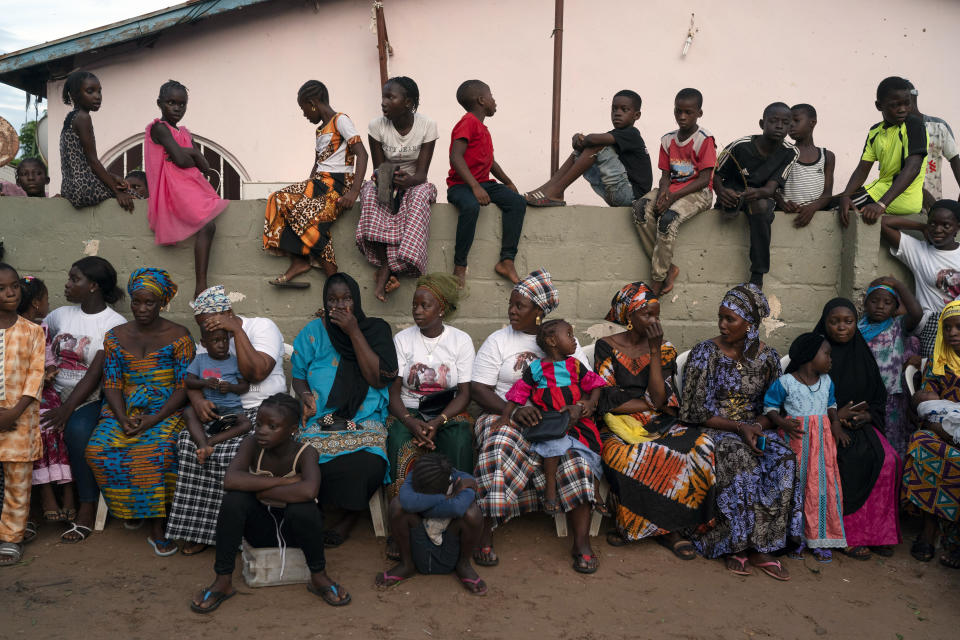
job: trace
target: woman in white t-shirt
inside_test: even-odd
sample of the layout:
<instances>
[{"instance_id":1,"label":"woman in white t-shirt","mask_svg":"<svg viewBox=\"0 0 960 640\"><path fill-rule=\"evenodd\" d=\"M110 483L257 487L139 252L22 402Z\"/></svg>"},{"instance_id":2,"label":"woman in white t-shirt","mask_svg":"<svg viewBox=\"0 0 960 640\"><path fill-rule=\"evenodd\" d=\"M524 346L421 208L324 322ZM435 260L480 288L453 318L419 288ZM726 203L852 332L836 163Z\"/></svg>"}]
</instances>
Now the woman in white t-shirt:
<instances>
[{"instance_id":1,"label":"woman in white t-shirt","mask_svg":"<svg viewBox=\"0 0 960 640\"><path fill-rule=\"evenodd\" d=\"M374 295L383 302L387 294L399 287L398 275L420 275L426 270L430 214L430 205L436 201L437 188L426 179L438 134L436 123L417 112L419 104L419 89L411 78L401 76L389 79L383 88L381 104L383 115L370 122L368 137L374 169L374 180L365 182L361 189L362 210L356 233L357 246L371 264L378 267ZM393 166L392 186L377 184L384 179L378 170L385 161Z\"/></svg>"},{"instance_id":2,"label":"woman in white t-shirt","mask_svg":"<svg viewBox=\"0 0 960 640\"><path fill-rule=\"evenodd\" d=\"M472 420L465 412L470 400L470 382L475 354L472 340L467 333L447 324L457 311L461 291L455 276L445 273L432 273L419 278L413 298L412 314L416 324L397 333L394 338L398 361L398 376L390 388L389 410L393 417L388 424L387 453L394 481L390 492L395 495L416 458L426 451L436 450L445 455L456 469L472 474L474 466Z\"/></svg>"},{"instance_id":3,"label":"woman in white t-shirt","mask_svg":"<svg viewBox=\"0 0 960 640\"><path fill-rule=\"evenodd\" d=\"M919 334L921 345L921 356L932 357L936 339L939 315L946 304L960 297L960 243L955 239L960 227L960 203L954 200L938 200L929 210L927 223L891 215L884 216L881 220L881 234L891 247L891 253L905 264L913 273L917 298L925 314ZM923 241L901 232L906 230L921 231L924 237Z\"/></svg>"},{"instance_id":4,"label":"woman in white t-shirt","mask_svg":"<svg viewBox=\"0 0 960 640\"><path fill-rule=\"evenodd\" d=\"M108 261L92 255L72 264L64 289L64 296L71 305L59 307L46 316L45 322L51 341L50 346L61 363L53 383L63 405L42 414L43 427L63 430L80 507L75 512L72 505L63 504L71 527L60 537L64 543L79 543L86 539L92 531L100 490L85 457L87 443L98 422L101 406L101 382L104 358L104 337L108 331L127 322L125 318L109 306L123 298L123 291L117 285L117 272Z\"/></svg>"},{"instance_id":5,"label":"woman in white t-shirt","mask_svg":"<svg viewBox=\"0 0 960 640\"><path fill-rule=\"evenodd\" d=\"M236 429L227 428L217 433L210 431L216 420L214 404L205 398L202 391L187 389L190 408L201 421L213 451L201 465L197 458L198 446L185 428L178 437L178 475L173 504L168 516L166 534L168 538L186 542L181 550L184 555L194 555L215 544L216 523L223 497L223 478L246 433L236 433ZM236 355L240 374L250 385L249 391L241 396L241 403L252 428L256 426L257 411L262 401L273 394L286 392L287 386L282 366L284 354L283 337L275 323L267 318L247 318L235 315L223 285L215 285L202 292L192 304L197 324L207 331L225 329L230 335L230 353Z\"/></svg>"},{"instance_id":6,"label":"woman in white t-shirt","mask_svg":"<svg viewBox=\"0 0 960 640\"><path fill-rule=\"evenodd\" d=\"M559 295L547 271L539 270L532 273L515 286L509 298L508 316L510 325L491 334L478 351L474 363L471 385L472 398L485 412L476 420L475 431L480 450L475 474L478 484L486 493L478 502L485 518L480 548L475 552L474 559L480 566L494 566L500 561L493 549L493 529L516 515L542 510L545 481L541 456L535 453L519 428L513 423L501 426L496 425L506 405L505 396L530 362L545 356L535 341L542 318L558 306ZM579 572L592 573L598 569L598 560L590 547L589 530L594 494L593 475L586 460L571 450L562 456L557 473L557 494L563 511L568 513L573 535L573 568ZM587 364L585 356L579 346L573 356Z\"/></svg>"}]
</instances>

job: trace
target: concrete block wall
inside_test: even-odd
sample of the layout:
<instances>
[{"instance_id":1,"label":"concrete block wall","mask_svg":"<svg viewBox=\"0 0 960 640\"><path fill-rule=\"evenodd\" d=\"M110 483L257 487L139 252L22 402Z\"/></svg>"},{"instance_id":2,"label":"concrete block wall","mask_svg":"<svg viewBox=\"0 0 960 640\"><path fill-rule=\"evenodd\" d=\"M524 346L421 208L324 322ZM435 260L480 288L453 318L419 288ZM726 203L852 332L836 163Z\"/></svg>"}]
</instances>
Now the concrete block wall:
<instances>
[{"instance_id":1,"label":"concrete block wall","mask_svg":"<svg viewBox=\"0 0 960 640\"><path fill-rule=\"evenodd\" d=\"M146 203L139 202L133 215L122 211L113 200L79 212L62 199L1 198L0 231L7 250L6 260L23 273L42 277L49 286L51 307L63 305L62 286L71 263L85 255L99 255L113 262L124 284L131 271L141 266L157 266L169 270L181 291L171 303L169 317L195 331L188 304L193 288L192 240L175 247L156 247L146 221ZM562 298L555 316L573 321L580 341L589 342L613 330L604 320L613 293L625 283L649 278L649 263L639 243L627 208L573 207L528 210L516 268L522 274L542 266L551 271ZM824 302L839 294L859 299L871 278L891 273L910 281L905 269L880 246L879 227L855 223L841 231L833 213L820 212L809 227L794 230L791 216L778 212L773 231L772 268L764 286L773 311L760 335L778 350L785 350L794 336L815 326ZM210 283L223 283L236 300L234 309L241 314L274 318L289 343L321 305L322 274L315 270L306 277L313 284L308 290L278 290L266 281L285 270L287 261L260 250L264 200L234 201L218 220L210 269ZM716 309L724 291L748 277L748 235L744 219L725 222L713 211L703 213L682 228L675 262L682 270L675 289L662 302L662 318L667 338L682 350L716 334ZM510 285L492 271L500 249L500 211L490 206L482 211L468 271L468 294L453 324L470 333L477 345L492 331L505 325ZM401 288L382 304L372 296L373 269L355 248L354 235L360 207L353 208L333 226L334 246L341 270L353 275L361 285L365 312L387 319L396 330L412 325L409 309L415 281L403 277ZM428 269L451 271L457 213L452 206L441 203L433 207ZM117 310L130 317L126 301Z\"/></svg>"}]
</instances>

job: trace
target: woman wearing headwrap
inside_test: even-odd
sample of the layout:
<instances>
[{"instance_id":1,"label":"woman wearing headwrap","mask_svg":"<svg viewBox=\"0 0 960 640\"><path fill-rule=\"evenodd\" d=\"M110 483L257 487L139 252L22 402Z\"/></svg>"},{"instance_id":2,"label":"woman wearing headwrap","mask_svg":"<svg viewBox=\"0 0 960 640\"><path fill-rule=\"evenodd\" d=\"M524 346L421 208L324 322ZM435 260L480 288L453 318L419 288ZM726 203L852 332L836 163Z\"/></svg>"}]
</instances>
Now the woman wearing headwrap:
<instances>
[{"instance_id":1,"label":"woman wearing headwrap","mask_svg":"<svg viewBox=\"0 0 960 640\"><path fill-rule=\"evenodd\" d=\"M765 391L781 374L779 354L759 339L760 322L769 314L768 302L758 287L752 284L742 284L730 290L722 300L718 313L719 336L699 343L691 352L684 368L680 420L686 424L703 426L715 445L716 473L716 525L711 529L694 534L693 542L699 552L709 558L725 557L726 568L736 575L750 575L752 566L779 580L789 580L789 573L781 562L769 555L785 548L789 538L799 542L802 531L800 492L794 454L775 431L762 411Z\"/></svg>"},{"instance_id":2,"label":"woman wearing headwrap","mask_svg":"<svg viewBox=\"0 0 960 640\"><path fill-rule=\"evenodd\" d=\"M837 453L843 496L844 528L848 545L845 554L863 561L871 557L871 548L881 555L892 556L892 549L882 548L900 543L898 501L900 460L893 449L878 429L885 424L886 389L876 361L857 326L858 317L853 303L843 298L835 298L827 303L814 332L826 335L832 347L832 366L830 374L835 386L837 405L851 444L840 447Z\"/></svg>"},{"instance_id":3,"label":"woman wearing headwrap","mask_svg":"<svg viewBox=\"0 0 960 640\"><path fill-rule=\"evenodd\" d=\"M698 427L688 427L675 421L679 403L673 387L677 353L673 345L663 340L659 302L645 282L627 284L613 296L607 320L625 327L625 331L597 340L593 368L610 386L603 389L596 413L605 425L602 456L615 504L617 528L606 535L608 543L615 546L653 536L682 560L694 559L695 549L684 536L712 519L714 498L714 444Z\"/></svg>"},{"instance_id":4,"label":"woman wearing headwrap","mask_svg":"<svg viewBox=\"0 0 960 640\"><path fill-rule=\"evenodd\" d=\"M940 557L940 563L949 568L960 569L960 449L960 300L946 305L938 321L939 329L933 357L925 367L922 385L914 399L918 403L917 412L925 421L923 429L916 432L910 440L903 478L903 498L910 505L923 513L924 523L922 531L911 547L911 554L918 560L925 562L933 558L939 528L943 552Z\"/></svg>"},{"instance_id":5,"label":"woman wearing headwrap","mask_svg":"<svg viewBox=\"0 0 960 640\"><path fill-rule=\"evenodd\" d=\"M103 384L105 400L99 422L87 445L86 457L112 515L122 519L147 519L151 525L147 540L157 555L168 556L177 552L177 543L165 537L164 528L168 507L173 498L176 480L176 439L185 424L181 413L186 400L185 382L187 369L195 354L194 344L187 329L160 316L161 309L169 303L178 289L165 270L142 267L131 274L128 284L133 321L114 327L104 338Z\"/></svg>"},{"instance_id":6,"label":"woman wearing headwrap","mask_svg":"<svg viewBox=\"0 0 960 640\"><path fill-rule=\"evenodd\" d=\"M391 494L395 495L417 457L427 451L435 450L445 455L456 469L472 474L474 465L472 418L465 412L470 400L470 381L475 355L472 339L463 331L447 324L457 312L461 294L457 278L451 274L437 272L424 275L419 279L413 296L412 313L415 325L399 332L393 338L398 360L398 375L390 387L390 412L393 417L388 426L387 450L393 479Z\"/></svg>"},{"instance_id":7,"label":"woman wearing headwrap","mask_svg":"<svg viewBox=\"0 0 960 640\"><path fill-rule=\"evenodd\" d=\"M308 324L295 339L292 360L293 387L304 408L304 424L299 433L299 440L312 444L317 450L323 479L319 499L321 505L335 505L347 513L336 526L325 533L326 546L337 546L346 540L359 515L366 510L370 498L390 477L386 451L388 388L398 375L397 357L389 324L382 319L366 317L362 309L359 287L353 278L343 272L329 276L324 287L322 316Z\"/></svg>"},{"instance_id":8,"label":"woman wearing headwrap","mask_svg":"<svg viewBox=\"0 0 960 640\"><path fill-rule=\"evenodd\" d=\"M545 484L542 460L515 424L496 425L506 405L505 396L530 362L544 356L536 341L539 323L559 305L559 295L548 272L541 269L531 273L514 286L509 299L508 311L509 325L491 334L477 353L472 374L471 395L484 411L475 423L475 432L480 450L475 475L485 494L478 502L485 518L484 531L474 559L480 566L494 566L500 561L493 548L493 530L511 518L526 513L543 510L542 495ZM563 511L568 512L573 532L574 570L586 573L595 573L600 563L590 547L589 532L591 506L595 500L593 474L585 460L569 451L560 461L557 478L558 498ZM579 345L574 356L586 364L587 360Z\"/></svg>"},{"instance_id":9,"label":"woman wearing headwrap","mask_svg":"<svg viewBox=\"0 0 960 640\"><path fill-rule=\"evenodd\" d=\"M230 426L213 433L220 426L213 402L205 398L202 390L187 390L188 410L196 413L208 436L207 445L213 449L202 464L197 456L198 448L188 430L182 431L178 439L178 476L174 500L167 523L167 537L185 542L181 550L184 555L195 555L216 543L216 524L223 496L223 479L229 464L235 457L246 431ZM267 318L249 318L235 315L229 298L223 285L215 285L205 290L191 303L196 321L203 331L226 330L230 336L230 353L237 356L237 367L242 378L250 383L250 390L240 396L241 403L252 430L256 425L257 411L262 401L275 393L287 392L287 384L283 369L283 336L274 322Z\"/></svg>"}]
</instances>

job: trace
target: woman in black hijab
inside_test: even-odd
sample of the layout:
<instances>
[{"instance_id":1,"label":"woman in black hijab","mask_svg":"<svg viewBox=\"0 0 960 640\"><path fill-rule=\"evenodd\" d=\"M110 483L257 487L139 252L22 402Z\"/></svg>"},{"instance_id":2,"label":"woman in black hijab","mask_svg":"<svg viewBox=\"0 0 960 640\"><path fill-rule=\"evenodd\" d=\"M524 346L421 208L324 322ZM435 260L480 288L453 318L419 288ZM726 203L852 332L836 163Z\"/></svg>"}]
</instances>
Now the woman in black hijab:
<instances>
[{"instance_id":1,"label":"woman in black hijab","mask_svg":"<svg viewBox=\"0 0 960 640\"><path fill-rule=\"evenodd\" d=\"M871 550L883 556L892 555L892 546L900 542L898 511L898 493L901 463L895 452L876 426L884 425L886 393L879 369L870 349L857 327L858 315L853 303L843 298L835 298L826 304L819 322L814 331L826 336L832 347L832 367L830 375L834 383L837 403L844 431L850 438L850 444L838 448L837 457L843 493L844 525L848 546L845 553L853 558L864 560L871 558Z\"/></svg>"},{"instance_id":2,"label":"woman in black hijab","mask_svg":"<svg viewBox=\"0 0 960 640\"><path fill-rule=\"evenodd\" d=\"M397 359L390 327L383 319L367 317L363 312L358 284L349 275L338 273L328 278L324 287L322 316L308 324L295 339L292 360L293 388L303 406L304 423L299 432L299 439L312 444L318 451L322 477L319 501L342 508L347 513L337 526L325 533L327 546L337 546L347 538L359 515L366 510L369 500L379 487L390 479L385 447L387 431L385 425L389 398L388 386L397 376Z\"/></svg>"}]
</instances>

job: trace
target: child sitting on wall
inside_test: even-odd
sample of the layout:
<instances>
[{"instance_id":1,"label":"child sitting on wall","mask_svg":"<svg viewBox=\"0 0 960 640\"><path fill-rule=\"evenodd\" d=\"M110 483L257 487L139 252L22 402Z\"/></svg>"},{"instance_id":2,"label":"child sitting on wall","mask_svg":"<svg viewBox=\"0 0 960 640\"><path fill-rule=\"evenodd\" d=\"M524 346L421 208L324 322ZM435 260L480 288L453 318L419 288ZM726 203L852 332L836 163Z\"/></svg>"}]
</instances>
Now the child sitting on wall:
<instances>
[{"instance_id":1,"label":"child sitting on wall","mask_svg":"<svg viewBox=\"0 0 960 640\"><path fill-rule=\"evenodd\" d=\"M465 281L468 255L474 239L480 206L494 202L502 211L502 233L500 257L494 269L497 274L513 283L518 283L520 279L516 271L514 264L526 209L526 201L518 194L515 186L494 158L492 139L489 130L482 122L495 114L497 106L489 86L480 80L467 80L459 86L456 96L458 102L467 112L453 128L449 155L451 166L447 180L448 189L447 200L459 210L454 255L454 274L462 285ZM502 182L491 179L491 174Z\"/></svg>"},{"instance_id":2,"label":"child sitting on wall","mask_svg":"<svg viewBox=\"0 0 960 640\"><path fill-rule=\"evenodd\" d=\"M643 138L634 125L641 114L642 98L633 90L621 90L614 95L611 105L611 120L614 128L605 133L575 134L572 141L573 152L550 179L537 189L525 194L526 204L536 207L565 206L564 190L582 175L590 184L594 191L610 206L630 206L633 201L649 191L652 184L651 163Z\"/></svg>"},{"instance_id":3,"label":"child sitting on wall","mask_svg":"<svg viewBox=\"0 0 960 640\"><path fill-rule=\"evenodd\" d=\"M43 161L36 157L23 158L17 167L16 174L16 184L22 188L28 197L46 197L46 186L50 181L46 166Z\"/></svg>"},{"instance_id":4,"label":"child sitting on wall","mask_svg":"<svg viewBox=\"0 0 960 640\"><path fill-rule=\"evenodd\" d=\"M790 108L781 101L767 106L759 123L763 134L745 136L729 144L718 157L718 163L713 182L718 204L727 220L733 220L742 211L747 217L750 233L751 283L762 289L764 273L769 272L771 231L775 207L774 194L783 186L798 155L796 148L784 140L792 124L793 117Z\"/></svg>"},{"instance_id":5,"label":"child sitting on wall","mask_svg":"<svg viewBox=\"0 0 960 640\"><path fill-rule=\"evenodd\" d=\"M813 140L813 131L817 123L817 113L814 107L808 104L797 104L790 109L793 117L790 135L794 142L799 154L787 177L785 185L775 196L777 204L784 212L797 214L793 226L799 229L808 225L817 211L828 208L832 199L833 177L835 162L835 155L825 148L817 147Z\"/></svg>"},{"instance_id":6,"label":"child sitting on wall","mask_svg":"<svg viewBox=\"0 0 960 640\"><path fill-rule=\"evenodd\" d=\"M661 138L658 166L662 172L658 187L633 203L633 218L644 249L651 260L651 289L654 296L670 293L680 269L672 262L674 247L680 225L710 207L713 199L711 180L716 161L716 145L712 134L698 125L698 120L702 115L702 93L696 89L686 87L675 96L674 116L679 128Z\"/></svg>"}]
</instances>

